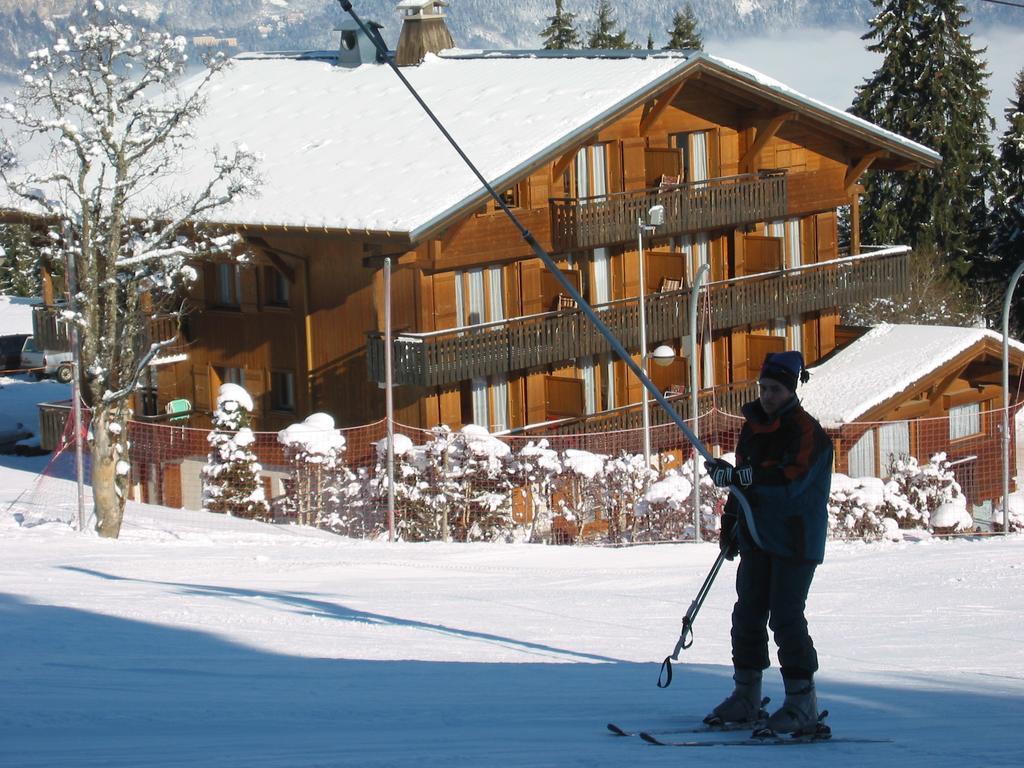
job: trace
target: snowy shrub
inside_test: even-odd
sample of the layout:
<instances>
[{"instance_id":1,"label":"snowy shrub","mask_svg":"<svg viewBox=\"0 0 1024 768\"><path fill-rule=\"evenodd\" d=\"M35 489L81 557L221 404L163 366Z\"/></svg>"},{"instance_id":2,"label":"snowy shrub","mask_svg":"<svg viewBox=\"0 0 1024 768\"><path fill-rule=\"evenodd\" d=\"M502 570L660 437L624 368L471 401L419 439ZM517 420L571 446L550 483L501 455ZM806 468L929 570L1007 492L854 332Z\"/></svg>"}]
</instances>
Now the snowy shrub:
<instances>
[{"instance_id":1,"label":"snowy shrub","mask_svg":"<svg viewBox=\"0 0 1024 768\"><path fill-rule=\"evenodd\" d=\"M255 437L249 426L253 403L252 399L244 389L234 384L224 384L220 388L213 420L213 428L207 437L210 448L207 462L202 471L203 491L203 510L262 520L269 520L269 511L260 476L261 467L252 448Z\"/></svg>"},{"instance_id":2,"label":"snowy shrub","mask_svg":"<svg viewBox=\"0 0 1024 768\"><path fill-rule=\"evenodd\" d=\"M1024 495L1021 491L1009 494L1008 527L1011 532L1019 532L1024 530ZM1003 516L1001 496L992 515L993 530L999 532L1003 532Z\"/></svg>"},{"instance_id":3,"label":"snowy shrub","mask_svg":"<svg viewBox=\"0 0 1024 768\"><path fill-rule=\"evenodd\" d=\"M362 501L361 485L356 476L344 463L345 438L334 426L334 418L322 413L314 413L301 422L292 425L278 433L278 442L285 447L285 453L292 465L288 494L285 509L297 518L299 523L324 528L343 535L362 536L366 531L366 509Z\"/></svg>"},{"instance_id":4,"label":"snowy shrub","mask_svg":"<svg viewBox=\"0 0 1024 768\"><path fill-rule=\"evenodd\" d=\"M889 484L893 503L883 504L882 513L896 521L901 529L931 529L930 517L942 504L964 498L961 489L951 469L945 453L936 453L926 465L920 465L917 459L913 457L895 459L891 462Z\"/></svg>"},{"instance_id":5,"label":"snowy shrub","mask_svg":"<svg viewBox=\"0 0 1024 768\"><path fill-rule=\"evenodd\" d=\"M396 433L393 437L394 455L394 478L395 526L399 538L409 541L438 540L441 536L441 530L435 513L431 510L430 505L433 482L440 480L439 475L428 476L427 448L416 448L409 437ZM377 509L387 511L388 485L387 458L387 438L375 442L377 462L367 485L372 503ZM435 441L439 433L451 432L446 426L434 429Z\"/></svg>"},{"instance_id":6,"label":"snowy shrub","mask_svg":"<svg viewBox=\"0 0 1024 768\"><path fill-rule=\"evenodd\" d=\"M623 451L617 457L609 459L604 465L601 489L603 493L603 515L608 525L608 540L612 542L626 541L633 539L634 511L643 498L645 490L658 479L658 472L645 464L644 456Z\"/></svg>"},{"instance_id":7,"label":"snowy shrub","mask_svg":"<svg viewBox=\"0 0 1024 768\"><path fill-rule=\"evenodd\" d=\"M563 474L558 493L555 494L555 511L564 521L564 528L554 528L552 534L553 541L559 542L567 536L573 535L577 543L583 542L587 532L587 526L596 522L599 518L600 511L605 495L604 488L604 467L607 457L586 451L574 449L567 449L562 453Z\"/></svg>"},{"instance_id":8,"label":"snowy shrub","mask_svg":"<svg viewBox=\"0 0 1024 768\"><path fill-rule=\"evenodd\" d=\"M547 440L543 439L536 442L530 441L515 454L510 469L512 474L513 492L528 494L527 505L531 512L528 526L521 537L525 541L534 542L550 535L553 516L552 503L552 493L563 468L558 452L550 448Z\"/></svg>"},{"instance_id":9,"label":"snowy shrub","mask_svg":"<svg viewBox=\"0 0 1024 768\"><path fill-rule=\"evenodd\" d=\"M845 475L837 473L832 475L831 488L828 503L828 529L829 537L843 539L858 538L870 541L892 537L884 515L881 511L887 497L884 483L877 478L862 478L852 479Z\"/></svg>"},{"instance_id":10,"label":"snowy shrub","mask_svg":"<svg viewBox=\"0 0 1024 768\"><path fill-rule=\"evenodd\" d=\"M465 516L461 522L459 538L467 540L500 541L511 540L514 526L511 515L512 463L511 449L506 443L495 437L481 426L470 424L461 429L458 438L463 444L463 466L462 475L466 496L463 508Z\"/></svg>"},{"instance_id":11,"label":"snowy shrub","mask_svg":"<svg viewBox=\"0 0 1024 768\"><path fill-rule=\"evenodd\" d=\"M636 507L636 523L634 537L635 541L677 541L693 535L692 496L693 484L675 470L670 470L666 476L649 487Z\"/></svg>"}]
</instances>

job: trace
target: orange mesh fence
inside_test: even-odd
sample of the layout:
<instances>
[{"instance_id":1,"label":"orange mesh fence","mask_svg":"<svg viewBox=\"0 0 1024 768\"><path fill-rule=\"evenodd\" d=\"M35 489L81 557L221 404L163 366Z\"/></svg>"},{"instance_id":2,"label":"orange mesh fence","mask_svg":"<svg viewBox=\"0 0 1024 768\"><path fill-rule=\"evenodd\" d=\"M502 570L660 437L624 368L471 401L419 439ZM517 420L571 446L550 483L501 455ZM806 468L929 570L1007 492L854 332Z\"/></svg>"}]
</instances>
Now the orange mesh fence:
<instances>
[{"instance_id":1,"label":"orange mesh fence","mask_svg":"<svg viewBox=\"0 0 1024 768\"><path fill-rule=\"evenodd\" d=\"M700 515L694 515L692 461L695 451L674 424L651 427L652 470L645 470L642 459L643 430L501 437L396 426L395 519L399 535L408 540L504 540L620 543L715 538L724 495L702 472L698 478ZM968 410L956 417L848 425L828 431L836 448L835 472L854 478L840 478L830 511L833 536L875 538L893 534L891 527L930 529L941 533L975 529L1002 529L1002 410ZM346 441L337 463L300 461L271 433L256 433L251 448L260 463L259 481L274 521L315 525L352 536L379 536L387 534L387 477L382 445L386 438L386 422L340 430ZM133 420L130 425L131 501L197 511L203 510L203 467L208 463L210 430ZM68 417L60 445L44 473L23 500L26 519L75 521L74 434ZM743 419L715 409L688 424L715 456L733 452ZM1020 405L1011 408L1010 487L1013 492L1024 469L1016 438ZM926 508L924 515L908 513L904 499ZM927 492L914 485L929 482L936 487ZM1011 528L1021 526L1020 515L1011 516ZM89 456L85 451L85 479L89 482Z\"/></svg>"}]
</instances>

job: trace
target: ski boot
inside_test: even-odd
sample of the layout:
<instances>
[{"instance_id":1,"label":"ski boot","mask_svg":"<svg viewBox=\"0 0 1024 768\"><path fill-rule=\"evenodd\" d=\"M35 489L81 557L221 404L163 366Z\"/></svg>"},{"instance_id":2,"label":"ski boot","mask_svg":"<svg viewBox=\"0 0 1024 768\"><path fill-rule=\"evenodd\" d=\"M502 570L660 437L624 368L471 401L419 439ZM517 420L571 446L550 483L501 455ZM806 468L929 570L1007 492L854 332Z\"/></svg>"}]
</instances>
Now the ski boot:
<instances>
[{"instance_id":1,"label":"ski boot","mask_svg":"<svg viewBox=\"0 0 1024 768\"><path fill-rule=\"evenodd\" d=\"M816 694L813 680L807 679L784 678L784 683L786 695L783 705L767 719L764 729L775 734L791 734L795 736L815 734L819 726L819 714L817 708Z\"/></svg>"},{"instance_id":2,"label":"ski boot","mask_svg":"<svg viewBox=\"0 0 1024 768\"><path fill-rule=\"evenodd\" d=\"M753 725L764 720L767 715L762 706L768 701L761 698L762 670L736 669L733 676L735 687L732 693L702 720L708 726L718 726L741 723Z\"/></svg>"}]
</instances>

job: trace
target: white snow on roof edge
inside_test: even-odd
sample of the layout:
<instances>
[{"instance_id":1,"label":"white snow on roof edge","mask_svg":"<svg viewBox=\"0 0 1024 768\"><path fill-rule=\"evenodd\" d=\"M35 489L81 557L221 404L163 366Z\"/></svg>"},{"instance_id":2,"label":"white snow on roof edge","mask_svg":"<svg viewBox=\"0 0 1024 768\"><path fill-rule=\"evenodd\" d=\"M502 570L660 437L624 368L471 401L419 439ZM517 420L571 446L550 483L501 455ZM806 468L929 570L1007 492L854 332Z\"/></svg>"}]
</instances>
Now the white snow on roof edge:
<instances>
[{"instance_id":1,"label":"white snow on roof edge","mask_svg":"<svg viewBox=\"0 0 1024 768\"><path fill-rule=\"evenodd\" d=\"M952 360L987 337L1002 343L1002 335L989 329L882 323L823 363L809 369L812 379L798 389L802 406L826 428L836 428L855 421L868 411L907 390L937 368ZM1010 345L1019 352L1024 352L1024 344L1011 338Z\"/></svg>"}]
</instances>

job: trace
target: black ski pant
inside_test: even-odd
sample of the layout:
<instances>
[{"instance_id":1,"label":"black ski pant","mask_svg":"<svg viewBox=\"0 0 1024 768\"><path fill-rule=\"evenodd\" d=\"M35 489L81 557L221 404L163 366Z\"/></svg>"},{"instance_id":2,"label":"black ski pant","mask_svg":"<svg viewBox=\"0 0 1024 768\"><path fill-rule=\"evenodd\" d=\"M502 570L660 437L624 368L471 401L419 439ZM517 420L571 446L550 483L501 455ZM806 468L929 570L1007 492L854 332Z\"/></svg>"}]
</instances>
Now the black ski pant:
<instances>
[{"instance_id":1,"label":"black ski pant","mask_svg":"<svg viewBox=\"0 0 1024 768\"><path fill-rule=\"evenodd\" d=\"M734 667L738 669L764 670L770 666L767 627L771 627L777 646L783 678L810 679L818 668L817 655L807 627L805 612L806 599L817 565L780 557L758 549L749 549L742 552L737 572L736 586L738 598L732 614L732 650Z\"/></svg>"}]
</instances>

